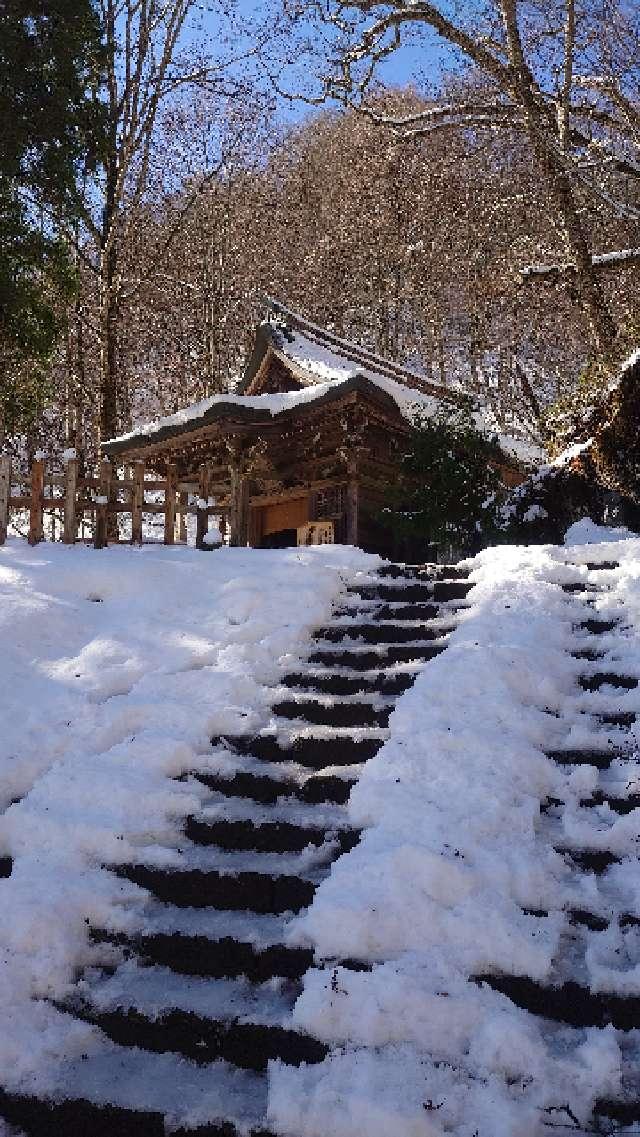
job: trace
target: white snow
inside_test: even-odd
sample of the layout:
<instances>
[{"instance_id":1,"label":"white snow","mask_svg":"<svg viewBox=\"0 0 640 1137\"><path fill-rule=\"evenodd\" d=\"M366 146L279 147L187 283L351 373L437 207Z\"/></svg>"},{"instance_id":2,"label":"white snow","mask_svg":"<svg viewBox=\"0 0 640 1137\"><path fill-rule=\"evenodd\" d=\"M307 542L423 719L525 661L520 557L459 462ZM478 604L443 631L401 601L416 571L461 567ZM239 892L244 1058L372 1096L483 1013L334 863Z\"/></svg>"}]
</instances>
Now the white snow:
<instances>
[{"instance_id":1,"label":"white snow","mask_svg":"<svg viewBox=\"0 0 640 1137\"><path fill-rule=\"evenodd\" d=\"M0 550L0 718L3 727L0 742L0 855L14 856L12 877L0 880L0 1086L59 1092L65 1079L82 1085L82 1054L89 1053L95 1093L115 1102L133 1091L115 1080L112 1097L107 1092L109 1063L118 1064L117 1048L105 1048L96 1031L47 1005L41 996L63 997L70 990L76 968L93 960L86 927L141 927L172 919L170 905L160 913L136 886L102 870L101 864L137 860L152 863L162 847L187 847L179 834L186 814L201 813L213 795L197 781L174 781L184 770L217 768L225 751L210 746L213 734L250 732L269 724L270 684L306 650L310 629L327 621L339 589L380 561L346 545L272 551L225 549L212 558L193 549L161 547L91 549L43 543L33 549L13 538ZM150 1100L163 1093L162 1078L172 1076L170 1059L150 1056L140 1061L157 1085L148 1084ZM220 926L211 914L174 912L176 926ZM209 1102L205 1073L193 1073L200 1097ZM224 864L240 867L240 859L229 853ZM310 864L323 855L314 850L305 859ZM263 926L276 929L277 921L265 919ZM260 936L260 919L252 934Z\"/></svg>"},{"instance_id":2,"label":"white snow","mask_svg":"<svg viewBox=\"0 0 640 1137\"><path fill-rule=\"evenodd\" d=\"M404 385L368 367L355 366L353 361L296 332L292 343L285 341L284 352L300 367L317 380L299 390L277 394L244 395L218 394L158 420L137 426L134 430L111 441L124 442L143 436L150 436L166 428L185 426L190 422L199 419L215 406L237 406L265 412L273 416L326 396L359 373L394 399L402 415L411 419L418 413L434 415L442 402L438 397ZM504 451L527 463L537 464L545 459L545 452L533 443L506 435L499 435L499 442ZM487 429L487 424L481 412L474 416L480 428Z\"/></svg>"},{"instance_id":3,"label":"white snow","mask_svg":"<svg viewBox=\"0 0 640 1137\"><path fill-rule=\"evenodd\" d=\"M488 987L470 982L470 976L489 972L528 976L543 983L562 982L567 909L640 911L637 865L638 811L622 816L579 806L597 782L594 766L562 767L548 759L543 751L581 745L607 749L609 741L628 749L640 742L640 734L602 728L582 712L589 701L575 681L585 670L606 667L640 676L640 539L620 541L612 544L490 549L471 562L475 590L445 653L430 662L395 708L386 745L364 767L347 807L353 824L366 830L358 846L334 863L311 905L290 927L291 942L313 942L319 965L307 975L292 1021L332 1046L329 1057L319 1065L298 1069L275 1062L270 1065L269 1119L274 1130L299 1137L396 1137L542 1137L547 1131L543 1109L569 1104L578 1118L587 1118L595 1097L619 1095L622 1068L637 1069L637 1044L613 1028L572 1030L531 1015ZM568 651L583 645L573 623L585 617L585 603L558 588L563 581L596 580L573 562L619 560L621 568L596 574L610 590L598 598L598 613L618 613L622 603L633 630L605 638L609 654L596 665L573 659ZM640 994L640 942L615 926L603 935L585 930L581 980L594 989ZM552 843L626 851L626 859L599 878L574 873ZM613 763L607 776L625 797L640 775L639 762ZM321 962L351 957L370 961L373 970L359 972ZM540 801L555 796L567 804L560 818L541 816ZM593 528L584 521L567 535L589 539ZM635 690L626 705L640 706ZM601 705L617 708L604 692Z\"/></svg>"},{"instance_id":4,"label":"white snow","mask_svg":"<svg viewBox=\"0 0 640 1137\"><path fill-rule=\"evenodd\" d=\"M595 523L587 516L572 524L565 534L565 545L581 545L616 542L637 537L633 532L624 527L613 528L599 525Z\"/></svg>"}]
</instances>

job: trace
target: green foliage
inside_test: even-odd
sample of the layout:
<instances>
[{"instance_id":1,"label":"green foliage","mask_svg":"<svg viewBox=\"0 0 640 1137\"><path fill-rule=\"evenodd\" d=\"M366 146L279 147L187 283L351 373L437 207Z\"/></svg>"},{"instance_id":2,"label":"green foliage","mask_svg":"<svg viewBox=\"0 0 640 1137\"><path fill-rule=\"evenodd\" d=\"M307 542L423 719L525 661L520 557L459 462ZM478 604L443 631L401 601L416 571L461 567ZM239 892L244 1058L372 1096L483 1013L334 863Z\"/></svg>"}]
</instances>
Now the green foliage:
<instances>
[{"instance_id":1,"label":"green foliage","mask_svg":"<svg viewBox=\"0 0 640 1137\"><path fill-rule=\"evenodd\" d=\"M391 491L389 507L384 511L384 521L398 536L419 538L431 542L450 544L465 548L498 532L498 512L503 489L497 464L501 461L501 454L496 440L479 429L473 418L473 405L470 400L461 399L456 403L441 403L435 413L428 415L418 407L414 413L408 447L402 459L400 479Z\"/></svg>"},{"instance_id":2,"label":"green foliage","mask_svg":"<svg viewBox=\"0 0 640 1137\"><path fill-rule=\"evenodd\" d=\"M78 188L80 175L94 166L102 145L104 113L97 96L102 55L100 24L91 0L2 0L0 7L0 369L0 413L6 430L14 431L27 424L40 405L45 387L46 363L59 334L65 302L73 289L74 277L61 232L80 218L81 200Z\"/></svg>"}]
</instances>

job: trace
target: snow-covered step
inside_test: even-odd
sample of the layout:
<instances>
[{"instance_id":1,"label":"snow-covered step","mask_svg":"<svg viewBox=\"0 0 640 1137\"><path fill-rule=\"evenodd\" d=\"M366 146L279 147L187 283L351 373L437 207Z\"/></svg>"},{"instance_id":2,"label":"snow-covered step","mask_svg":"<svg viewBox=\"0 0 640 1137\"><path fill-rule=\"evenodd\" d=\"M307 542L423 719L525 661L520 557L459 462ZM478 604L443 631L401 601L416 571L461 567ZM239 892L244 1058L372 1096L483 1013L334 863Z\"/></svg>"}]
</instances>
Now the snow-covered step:
<instances>
[{"instance_id":1,"label":"snow-covered step","mask_svg":"<svg viewBox=\"0 0 640 1137\"><path fill-rule=\"evenodd\" d=\"M175 975L168 968L142 967L131 961L103 980L92 975L79 983L68 1008L74 1015L98 1027L112 1042L149 1051L181 1054L197 1064L208 1064L221 1059L244 1069L265 1070L270 1059L280 1059L292 1064L321 1061L326 1055L327 1047L302 1033L284 1025L297 996L297 988L282 980L255 985L244 979L208 980Z\"/></svg>"},{"instance_id":2,"label":"snow-covered step","mask_svg":"<svg viewBox=\"0 0 640 1137\"><path fill-rule=\"evenodd\" d=\"M129 863L181 873L196 871L203 873L215 872L231 877L244 873L262 873L271 876L301 876L315 880L330 855L330 849L319 849L311 845L301 851L267 853L253 850L225 850L218 847L193 843L184 839L178 848L169 848L154 846L144 846L136 850L137 856Z\"/></svg>"},{"instance_id":3,"label":"snow-covered step","mask_svg":"<svg viewBox=\"0 0 640 1137\"><path fill-rule=\"evenodd\" d=\"M269 807L254 804L241 797L234 798L222 793L212 793L203 799L201 811L197 816L198 820L209 822L224 820L231 822L249 820L256 826L267 824L287 824L310 830L318 828L329 830L350 829L349 815L343 806L327 804L309 805L293 801L282 801Z\"/></svg>"},{"instance_id":4,"label":"snow-covered step","mask_svg":"<svg viewBox=\"0 0 640 1137\"><path fill-rule=\"evenodd\" d=\"M176 973L217 979L243 976L255 983L269 982L276 976L297 981L313 964L313 950L303 945L290 945L287 941L287 924L290 917L264 915L253 912L219 911L208 909L178 909L172 905L156 903L170 913L181 913L184 918L182 922L177 918L168 921L168 926L160 920L143 925L140 930L92 929L92 937L98 943L107 943L146 964L167 967ZM198 915L203 917L202 924L197 920Z\"/></svg>"},{"instance_id":5,"label":"snow-covered step","mask_svg":"<svg viewBox=\"0 0 640 1137\"><path fill-rule=\"evenodd\" d=\"M0 1091L0 1113L11 1123L23 1128L30 1137L165 1137L167 1132L195 1137L219 1133L221 1137L247 1137L261 1129L266 1113L267 1084L263 1076L219 1061L206 1065L196 1064L177 1054L158 1054L114 1044L96 1031L96 1040L90 1052L73 1059L51 1064L39 1073L28 1096L22 1087Z\"/></svg>"},{"instance_id":6,"label":"snow-covered step","mask_svg":"<svg viewBox=\"0 0 640 1137\"><path fill-rule=\"evenodd\" d=\"M614 761L624 760L628 752L611 746L599 749L583 748L565 748L545 751L546 756L561 765L592 765L600 769L608 769Z\"/></svg>"},{"instance_id":7,"label":"snow-covered step","mask_svg":"<svg viewBox=\"0 0 640 1137\"><path fill-rule=\"evenodd\" d=\"M320 725L343 727L387 727L394 703L382 705L367 701L346 700L340 701L323 699L303 698L284 699L274 704L272 709L274 714L285 719Z\"/></svg>"},{"instance_id":8,"label":"snow-covered step","mask_svg":"<svg viewBox=\"0 0 640 1137\"><path fill-rule=\"evenodd\" d=\"M194 777L209 788L217 792L228 793L236 797L243 797L265 805L289 798L293 798L309 804L330 802L342 804L347 801L352 787L357 779L360 768L345 767L338 773L326 774L321 771L302 779L296 776L299 768L297 764L291 764L291 778L276 777L272 774L262 774L250 769L225 770L218 772L194 772Z\"/></svg>"},{"instance_id":9,"label":"snow-covered step","mask_svg":"<svg viewBox=\"0 0 640 1137\"><path fill-rule=\"evenodd\" d=\"M355 582L349 588L347 593L365 598L399 602L418 601L422 602L464 600L473 587L473 583L468 581L436 581L430 582L426 579L422 579L417 582L415 578L407 580L402 578L393 583L381 583L375 580L368 583Z\"/></svg>"},{"instance_id":10,"label":"snow-covered step","mask_svg":"<svg viewBox=\"0 0 640 1137\"><path fill-rule=\"evenodd\" d=\"M140 864L126 864L113 869L117 874L147 890L159 900L181 907L212 907L220 909L249 910L258 913L280 913L301 911L309 905L313 897L316 885L309 875L301 876L291 874L262 872L251 870L231 872L197 869L162 869Z\"/></svg>"},{"instance_id":11,"label":"snow-covered step","mask_svg":"<svg viewBox=\"0 0 640 1137\"><path fill-rule=\"evenodd\" d=\"M314 634L314 640L320 644L339 643L352 640L360 644L395 645L407 643L423 643L428 640L435 639L452 631L455 625L449 616L428 621L402 622L387 621L380 623L357 620L334 622L331 625L319 628Z\"/></svg>"},{"instance_id":12,"label":"snow-covered step","mask_svg":"<svg viewBox=\"0 0 640 1137\"><path fill-rule=\"evenodd\" d=\"M365 761L374 756L388 736L388 731L381 728L361 729L316 728L306 731L302 723L299 730L266 731L257 736L224 736L224 742L239 754L248 755L271 762L294 761L303 766L319 769L332 765L349 765Z\"/></svg>"},{"instance_id":13,"label":"snow-covered step","mask_svg":"<svg viewBox=\"0 0 640 1137\"><path fill-rule=\"evenodd\" d=\"M423 665L419 663L411 663L383 669L379 668L368 671L352 671L345 668L317 667L305 667L301 665L300 669L286 674L280 680L281 686L295 690L338 696L362 695L367 694L384 698L393 698L403 693L412 686Z\"/></svg>"},{"instance_id":14,"label":"snow-covered step","mask_svg":"<svg viewBox=\"0 0 640 1137\"><path fill-rule=\"evenodd\" d=\"M624 1031L640 1029L640 996L622 996L612 992L595 992L574 982L567 982L558 986L544 985L526 976L482 974L474 977L476 982L483 983L507 996L513 1003L532 1014L577 1028L596 1027L602 1029L610 1025Z\"/></svg>"},{"instance_id":15,"label":"snow-covered step","mask_svg":"<svg viewBox=\"0 0 640 1137\"><path fill-rule=\"evenodd\" d=\"M200 977L186 977L162 966L144 967L134 960L126 960L111 974L87 972L76 986L74 996L84 1005L97 1011L134 1010L148 1018L159 1016L171 1010L180 1010L211 1019L277 1026L284 1024L297 997L298 987L283 980L256 984L243 977L212 982Z\"/></svg>"},{"instance_id":16,"label":"snow-covered step","mask_svg":"<svg viewBox=\"0 0 640 1137\"><path fill-rule=\"evenodd\" d=\"M407 622L420 622L429 621L447 615L453 616L458 608L447 605L432 603L419 603L409 604L401 602L385 602L360 598L349 605L344 605L334 613L335 623L341 623L349 618L367 619L383 626L387 623Z\"/></svg>"},{"instance_id":17,"label":"snow-covered step","mask_svg":"<svg viewBox=\"0 0 640 1137\"><path fill-rule=\"evenodd\" d=\"M612 671L605 671L599 670L579 676L578 682L582 689L588 692L600 691L604 687L610 687L616 689L621 689L632 690L637 688L639 683L639 677Z\"/></svg>"},{"instance_id":18,"label":"snow-covered step","mask_svg":"<svg viewBox=\"0 0 640 1137\"><path fill-rule=\"evenodd\" d=\"M320 846L333 842L344 852L354 847L360 836L359 832L350 828L343 817L340 825L333 824L323 825L320 818L314 825L305 817L306 824L300 824L295 820L276 818L268 820L262 817L233 817L220 811L220 816L188 817L185 828L185 834L192 843L204 845L213 845L225 850L255 850L264 853L281 853L305 850L309 845ZM292 817L297 816L291 811Z\"/></svg>"},{"instance_id":19,"label":"snow-covered step","mask_svg":"<svg viewBox=\"0 0 640 1137\"><path fill-rule=\"evenodd\" d=\"M329 642L319 643L307 658L307 662L332 667L347 668L352 671L362 670L367 671L385 668L392 664L403 662L425 662L442 653L446 649L445 632L439 632L430 640L425 636L422 640L400 645L384 645L374 650L373 645L359 647L352 643L348 649L334 645Z\"/></svg>"}]
</instances>

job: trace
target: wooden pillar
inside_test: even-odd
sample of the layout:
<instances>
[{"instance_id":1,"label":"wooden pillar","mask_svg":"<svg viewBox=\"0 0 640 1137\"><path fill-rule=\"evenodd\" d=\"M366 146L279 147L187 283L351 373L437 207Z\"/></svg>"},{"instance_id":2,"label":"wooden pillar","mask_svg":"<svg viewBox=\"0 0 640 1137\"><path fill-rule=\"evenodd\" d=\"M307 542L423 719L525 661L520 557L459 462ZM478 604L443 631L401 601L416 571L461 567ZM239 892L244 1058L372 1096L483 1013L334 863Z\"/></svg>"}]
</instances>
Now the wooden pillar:
<instances>
[{"instance_id":1,"label":"wooden pillar","mask_svg":"<svg viewBox=\"0 0 640 1137\"><path fill-rule=\"evenodd\" d=\"M43 540L43 513L45 468L43 459L38 458L33 461L31 475L31 491L30 520L28 540L29 545L35 545Z\"/></svg>"},{"instance_id":2,"label":"wooden pillar","mask_svg":"<svg viewBox=\"0 0 640 1137\"><path fill-rule=\"evenodd\" d=\"M177 536L179 541L186 544L187 540L187 521L188 493L182 491L179 495L179 506L177 532Z\"/></svg>"},{"instance_id":3,"label":"wooden pillar","mask_svg":"<svg viewBox=\"0 0 640 1137\"><path fill-rule=\"evenodd\" d=\"M11 487L11 458L9 454L0 454L0 545L4 544L6 540L9 522Z\"/></svg>"},{"instance_id":4,"label":"wooden pillar","mask_svg":"<svg viewBox=\"0 0 640 1137\"><path fill-rule=\"evenodd\" d=\"M358 544L359 520L359 485L357 480L355 467L349 470L349 479L347 484L346 497L346 543L355 546Z\"/></svg>"},{"instance_id":5,"label":"wooden pillar","mask_svg":"<svg viewBox=\"0 0 640 1137\"><path fill-rule=\"evenodd\" d=\"M74 544L77 536L77 525L76 508L78 473L78 461L76 457L66 460L65 468L64 507L63 544Z\"/></svg>"},{"instance_id":6,"label":"wooden pillar","mask_svg":"<svg viewBox=\"0 0 640 1137\"><path fill-rule=\"evenodd\" d=\"M230 496L230 545L236 547L246 547L248 539L249 509L249 479L243 475L239 461L233 459L230 465L230 479L231 483Z\"/></svg>"},{"instance_id":7,"label":"wooden pillar","mask_svg":"<svg viewBox=\"0 0 640 1137\"><path fill-rule=\"evenodd\" d=\"M141 545L143 537L143 519L144 495L145 465L143 461L136 461L133 465L132 476L133 480L132 497L132 516L131 543Z\"/></svg>"},{"instance_id":8,"label":"wooden pillar","mask_svg":"<svg viewBox=\"0 0 640 1137\"><path fill-rule=\"evenodd\" d=\"M205 465L201 465L199 472L199 494L197 506L196 525L196 547L199 549L207 549L205 538L207 534L209 525L208 504L210 494L211 476L211 470Z\"/></svg>"},{"instance_id":9,"label":"wooden pillar","mask_svg":"<svg viewBox=\"0 0 640 1137\"><path fill-rule=\"evenodd\" d=\"M99 479L99 492L96 498L94 537L94 548L101 549L107 546L108 540L109 501L111 493L112 471L111 463L108 458L103 458L100 464Z\"/></svg>"},{"instance_id":10,"label":"wooden pillar","mask_svg":"<svg viewBox=\"0 0 640 1137\"><path fill-rule=\"evenodd\" d=\"M166 472L165 501L164 526L164 544L169 545L173 544L175 540L177 483L178 479L177 472L177 466L174 464L168 464Z\"/></svg>"}]
</instances>

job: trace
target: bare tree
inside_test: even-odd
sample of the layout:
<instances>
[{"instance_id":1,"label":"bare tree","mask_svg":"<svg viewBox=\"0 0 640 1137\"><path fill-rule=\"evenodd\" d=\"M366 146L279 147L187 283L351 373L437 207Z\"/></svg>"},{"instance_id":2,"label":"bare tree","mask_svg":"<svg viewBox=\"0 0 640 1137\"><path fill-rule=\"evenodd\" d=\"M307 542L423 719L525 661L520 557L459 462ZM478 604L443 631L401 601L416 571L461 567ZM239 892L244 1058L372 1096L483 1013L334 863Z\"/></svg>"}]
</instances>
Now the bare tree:
<instances>
[{"instance_id":1,"label":"bare tree","mask_svg":"<svg viewBox=\"0 0 640 1137\"><path fill-rule=\"evenodd\" d=\"M325 30L326 54L319 70L319 87L304 96L316 101L336 100L396 129L403 137L466 130L523 134L548 188L554 226L561 237L564 257L572 266L572 291L584 315L595 352L603 361L612 358L618 347L618 330L601 282L601 265L591 247L594 217L640 224L640 144L636 61L639 37L637 10L620 0L605 4L590 0L576 8L575 0L526 0L490 0L482 7L470 3L444 4L415 0L329 0L325 3L309 0L293 12L294 23L312 19ZM439 37L470 70L475 88L402 115L381 114L371 102L370 91L381 63L400 48L408 35L422 35L426 47Z\"/></svg>"},{"instance_id":2,"label":"bare tree","mask_svg":"<svg viewBox=\"0 0 640 1137\"><path fill-rule=\"evenodd\" d=\"M249 97L249 86L243 65L258 52L264 41L263 31L242 37L234 28L212 48L196 50L188 37L190 15L201 8L194 0L99 0L106 45L106 98L108 117L108 141L96 179L86 186L83 232L77 235L76 246L80 258L96 278L98 297L92 330L99 342L99 432L102 439L114 435L127 415L126 387L118 372L118 342L122 314L180 232L186 217L206 185L223 171L231 153L247 128L247 115L237 115L233 108L238 100ZM211 126L206 139L193 146L187 136L169 157L158 139L172 115L180 120L184 98L205 101ZM170 211L170 220L153 234L158 238L152 251L147 247L144 272L135 272L135 258L139 251L138 227L143 214L157 204L166 219Z\"/></svg>"}]
</instances>

